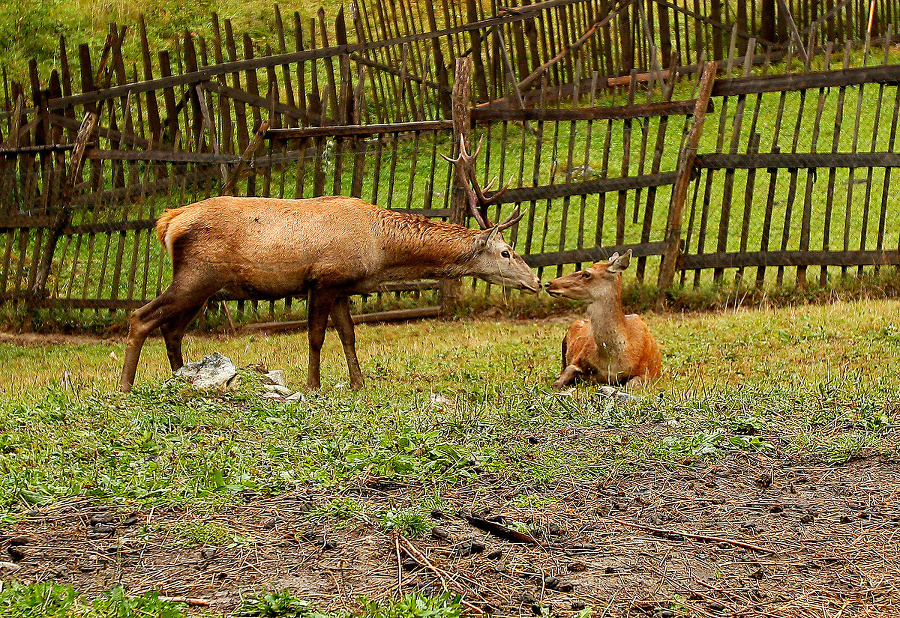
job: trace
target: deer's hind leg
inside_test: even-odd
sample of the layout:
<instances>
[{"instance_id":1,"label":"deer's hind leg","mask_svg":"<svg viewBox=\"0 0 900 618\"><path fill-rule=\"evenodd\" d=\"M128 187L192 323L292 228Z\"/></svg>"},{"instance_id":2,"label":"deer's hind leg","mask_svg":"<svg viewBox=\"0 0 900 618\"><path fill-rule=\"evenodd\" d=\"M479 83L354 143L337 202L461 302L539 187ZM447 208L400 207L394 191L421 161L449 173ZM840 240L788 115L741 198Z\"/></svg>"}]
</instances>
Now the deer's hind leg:
<instances>
[{"instance_id":1,"label":"deer's hind leg","mask_svg":"<svg viewBox=\"0 0 900 618\"><path fill-rule=\"evenodd\" d=\"M211 295L222 286L210 281L204 285L193 284L186 278L182 278L175 275L172 283L160 296L132 312L129 318L129 331L126 342L125 358L119 384L119 391L127 393L131 390L143 344L152 331L165 325L170 332L166 339L167 352L171 363L181 360L181 339L188 324ZM173 362L173 351L175 355Z\"/></svg>"},{"instance_id":2,"label":"deer's hind leg","mask_svg":"<svg viewBox=\"0 0 900 618\"><path fill-rule=\"evenodd\" d=\"M202 303L200 306L180 312L171 319L160 326L165 343L170 366L173 372L181 368L184 364L182 352L182 342L187 328L193 320L200 312L203 306Z\"/></svg>"}]
</instances>

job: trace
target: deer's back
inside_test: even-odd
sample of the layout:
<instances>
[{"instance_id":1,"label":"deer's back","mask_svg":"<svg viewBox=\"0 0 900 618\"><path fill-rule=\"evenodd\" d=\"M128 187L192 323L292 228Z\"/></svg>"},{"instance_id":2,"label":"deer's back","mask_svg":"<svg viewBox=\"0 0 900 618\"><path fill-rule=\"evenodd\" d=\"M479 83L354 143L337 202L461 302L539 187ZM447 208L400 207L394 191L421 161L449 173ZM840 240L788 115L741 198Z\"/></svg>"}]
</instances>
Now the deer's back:
<instances>
[{"instance_id":1,"label":"deer's back","mask_svg":"<svg viewBox=\"0 0 900 618\"><path fill-rule=\"evenodd\" d=\"M216 197L165 212L158 223L160 239L171 257L176 271L182 268L213 271L226 277L230 288L237 292L242 288L248 294L266 296L297 292L316 281L336 285L361 279L378 268L382 253L376 222L382 209L358 199L338 196L297 200L254 198Z\"/></svg>"}]
</instances>

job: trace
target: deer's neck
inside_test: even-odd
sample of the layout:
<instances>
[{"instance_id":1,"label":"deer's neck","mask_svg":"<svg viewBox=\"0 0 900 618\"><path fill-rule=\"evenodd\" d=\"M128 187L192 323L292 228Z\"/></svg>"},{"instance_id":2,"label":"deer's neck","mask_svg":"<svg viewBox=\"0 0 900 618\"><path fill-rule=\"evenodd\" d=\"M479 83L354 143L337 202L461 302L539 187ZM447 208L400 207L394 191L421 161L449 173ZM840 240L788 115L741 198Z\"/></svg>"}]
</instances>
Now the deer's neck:
<instances>
[{"instance_id":1,"label":"deer's neck","mask_svg":"<svg viewBox=\"0 0 900 618\"><path fill-rule=\"evenodd\" d=\"M626 335L625 318L621 303L621 289L614 289L611 293L591 303L587 309L587 315L591 323L592 332L596 341L598 350L601 356L617 356L624 351L626 344Z\"/></svg>"},{"instance_id":2,"label":"deer's neck","mask_svg":"<svg viewBox=\"0 0 900 618\"><path fill-rule=\"evenodd\" d=\"M385 269L395 275L399 272L408 277L456 278L465 275L468 271L467 264L474 256L474 242L477 232L455 224L431 220L424 217L399 216L386 210L380 224Z\"/></svg>"}]
</instances>

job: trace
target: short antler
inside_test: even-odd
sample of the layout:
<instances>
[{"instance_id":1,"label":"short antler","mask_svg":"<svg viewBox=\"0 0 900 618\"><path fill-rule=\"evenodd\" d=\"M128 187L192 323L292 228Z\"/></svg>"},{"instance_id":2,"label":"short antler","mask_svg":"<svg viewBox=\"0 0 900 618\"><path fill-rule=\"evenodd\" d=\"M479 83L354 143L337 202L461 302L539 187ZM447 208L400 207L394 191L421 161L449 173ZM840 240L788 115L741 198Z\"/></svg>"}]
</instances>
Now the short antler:
<instances>
[{"instance_id":1,"label":"short antler","mask_svg":"<svg viewBox=\"0 0 900 618\"><path fill-rule=\"evenodd\" d=\"M474 153L469 155L464 136L460 135L460 151L455 159L442 154L443 158L454 164L458 182L465 190L470 211L482 229L494 227L482 211L489 205L498 203L511 184L512 180L489 197L485 196L485 191L489 191L498 178L493 179L482 189L477 180L475 169L475 162L482 146L483 136L479 141ZM524 216L520 214L518 205L511 216L496 226L500 231L513 225Z\"/></svg>"}]
</instances>

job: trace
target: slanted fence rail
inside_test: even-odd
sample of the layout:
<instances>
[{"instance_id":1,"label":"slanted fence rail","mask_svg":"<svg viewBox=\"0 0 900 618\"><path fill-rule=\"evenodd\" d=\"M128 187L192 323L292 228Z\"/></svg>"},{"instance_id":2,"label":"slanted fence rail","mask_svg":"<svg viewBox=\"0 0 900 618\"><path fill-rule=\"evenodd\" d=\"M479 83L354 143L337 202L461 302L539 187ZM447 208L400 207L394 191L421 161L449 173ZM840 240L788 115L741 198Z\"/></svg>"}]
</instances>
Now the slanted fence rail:
<instances>
[{"instance_id":1,"label":"slanted fence rail","mask_svg":"<svg viewBox=\"0 0 900 618\"><path fill-rule=\"evenodd\" d=\"M507 234L543 277L630 248L636 253L638 280L659 284L661 304L671 286L737 282L805 285L813 268L822 283L831 276L899 263L900 219L895 177L900 71L889 55L900 1L750 2L552 0L503 9L471 1L459 3L357 3L358 11L327 26L324 15L286 27L276 7L273 46L262 51L214 17L211 40L185 35L170 49L151 54L143 22L138 26L143 58L129 70L120 50L128 30L113 25L98 63L83 44L73 64L62 41L60 67L43 82L32 64L30 88L6 82L0 131L0 302L116 311L141 305L167 286L170 267L155 238L154 222L162 209L225 193L296 198L330 194L354 195L384 206L446 219L452 216L453 173L440 154L450 154L456 142L451 104L457 58L470 61L471 97L464 121L484 143L478 173L513 182L490 215L495 221L520 206L526 217ZM389 295L406 291L438 301L436 282L408 282L384 288ZM97 124L83 144L83 166L73 166L82 117L96 115ZM292 309L293 298L267 305ZM365 309L382 309L377 295Z\"/></svg>"}]
</instances>

